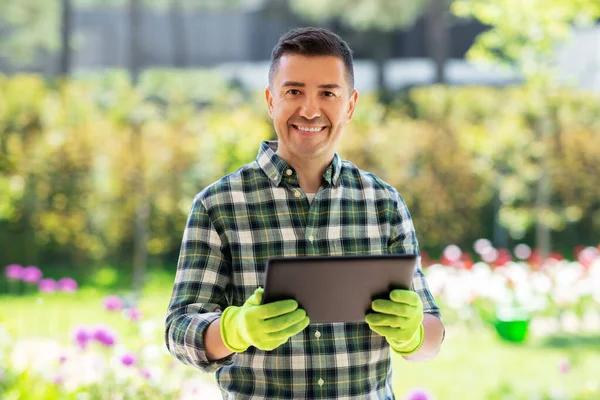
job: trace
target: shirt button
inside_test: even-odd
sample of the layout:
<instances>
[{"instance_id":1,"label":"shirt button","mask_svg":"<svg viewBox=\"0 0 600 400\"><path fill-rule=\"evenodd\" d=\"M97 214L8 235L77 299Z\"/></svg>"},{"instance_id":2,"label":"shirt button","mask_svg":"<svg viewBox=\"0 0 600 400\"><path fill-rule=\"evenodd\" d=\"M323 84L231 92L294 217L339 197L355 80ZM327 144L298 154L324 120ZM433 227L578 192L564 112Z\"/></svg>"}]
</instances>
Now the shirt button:
<instances>
[{"instance_id":1,"label":"shirt button","mask_svg":"<svg viewBox=\"0 0 600 400\"><path fill-rule=\"evenodd\" d=\"M320 331L317 330L315 333L315 337L318 338L320 338L321 334Z\"/></svg>"},{"instance_id":2,"label":"shirt button","mask_svg":"<svg viewBox=\"0 0 600 400\"><path fill-rule=\"evenodd\" d=\"M295 192L294 190L294 195L297 199L298 198L301 196L300 192L296 190Z\"/></svg>"},{"instance_id":3,"label":"shirt button","mask_svg":"<svg viewBox=\"0 0 600 400\"><path fill-rule=\"evenodd\" d=\"M321 377L318 382L319 386L323 386L324 382L325 383L323 379Z\"/></svg>"},{"instance_id":4,"label":"shirt button","mask_svg":"<svg viewBox=\"0 0 600 400\"><path fill-rule=\"evenodd\" d=\"M308 239L309 239L310 242L313 242L314 240L314 236L312 235L310 235Z\"/></svg>"},{"instance_id":5,"label":"shirt button","mask_svg":"<svg viewBox=\"0 0 600 400\"><path fill-rule=\"evenodd\" d=\"M286 172L287 175L290 176L292 175L293 171L291 169L287 169Z\"/></svg>"}]
</instances>

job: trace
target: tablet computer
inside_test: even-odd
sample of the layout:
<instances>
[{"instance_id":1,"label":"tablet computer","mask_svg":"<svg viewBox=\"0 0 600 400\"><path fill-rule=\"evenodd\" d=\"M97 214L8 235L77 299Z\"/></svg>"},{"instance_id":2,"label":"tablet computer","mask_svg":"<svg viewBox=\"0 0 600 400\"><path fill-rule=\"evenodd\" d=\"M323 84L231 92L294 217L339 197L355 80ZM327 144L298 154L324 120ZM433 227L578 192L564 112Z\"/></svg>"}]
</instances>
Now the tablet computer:
<instances>
[{"instance_id":1,"label":"tablet computer","mask_svg":"<svg viewBox=\"0 0 600 400\"><path fill-rule=\"evenodd\" d=\"M297 257L272 258L267 260L262 304L285 299L295 299L307 313L312 323L355 322L364 322L366 314L370 312L371 301L380 298L389 299L389 292L394 289L410 289L417 262L416 255L362 255L360 256Z\"/></svg>"}]
</instances>

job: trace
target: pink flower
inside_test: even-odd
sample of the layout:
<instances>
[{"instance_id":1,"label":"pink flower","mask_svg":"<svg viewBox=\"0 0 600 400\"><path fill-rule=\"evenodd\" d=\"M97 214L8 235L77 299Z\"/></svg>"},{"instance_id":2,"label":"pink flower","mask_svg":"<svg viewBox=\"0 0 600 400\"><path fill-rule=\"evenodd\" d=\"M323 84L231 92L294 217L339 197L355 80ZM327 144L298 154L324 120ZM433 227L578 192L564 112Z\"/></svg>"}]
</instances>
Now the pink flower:
<instances>
[{"instance_id":1,"label":"pink flower","mask_svg":"<svg viewBox=\"0 0 600 400\"><path fill-rule=\"evenodd\" d=\"M147 380L151 379L152 375L149 369L147 368L142 368L140 371L140 372L145 379Z\"/></svg>"},{"instance_id":2,"label":"pink flower","mask_svg":"<svg viewBox=\"0 0 600 400\"><path fill-rule=\"evenodd\" d=\"M433 400L434 398L426 389L422 388L415 388L410 391L405 398L405 400Z\"/></svg>"},{"instance_id":3,"label":"pink flower","mask_svg":"<svg viewBox=\"0 0 600 400\"><path fill-rule=\"evenodd\" d=\"M569 372L570 368L570 364L568 360L564 360L560 363L559 367L559 371L563 374L565 374Z\"/></svg>"},{"instance_id":4,"label":"pink flower","mask_svg":"<svg viewBox=\"0 0 600 400\"><path fill-rule=\"evenodd\" d=\"M37 283L42 277L42 273L40 269L38 267L34 266L27 266L29 267L25 267L22 271L22 276L21 278L24 282L29 283Z\"/></svg>"},{"instance_id":5,"label":"pink flower","mask_svg":"<svg viewBox=\"0 0 600 400\"><path fill-rule=\"evenodd\" d=\"M578 253L577 258L578 262L583 265L586 269L590 267L596 258L598 257L600 252L595 248L590 246L583 249Z\"/></svg>"},{"instance_id":6,"label":"pink flower","mask_svg":"<svg viewBox=\"0 0 600 400\"><path fill-rule=\"evenodd\" d=\"M121 358L121 360L122 364L128 367L133 365L135 364L137 360L134 354L130 353L125 353Z\"/></svg>"},{"instance_id":7,"label":"pink flower","mask_svg":"<svg viewBox=\"0 0 600 400\"><path fill-rule=\"evenodd\" d=\"M58 282L58 287L60 291L72 293L77 292L78 286L77 282L73 279L68 277L63 277L65 278L61 278Z\"/></svg>"},{"instance_id":8,"label":"pink flower","mask_svg":"<svg viewBox=\"0 0 600 400\"><path fill-rule=\"evenodd\" d=\"M86 349L89 342L93 337L93 333L87 328L83 327L77 327L73 333L73 337L75 341L82 350Z\"/></svg>"},{"instance_id":9,"label":"pink flower","mask_svg":"<svg viewBox=\"0 0 600 400\"><path fill-rule=\"evenodd\" d=\"M67 355L63 354L59 356L59 362L60 364L64 364L68 359Z\"/></svg>"},{"instance_id":10,"label":"pink flower","mask_svg":"<svg viewBox=\"0 0 600 400\"><path fill-rule=\"evenodd\" d=\"M23 269L22 265L16 264L11 264L5 267L5 276L10 280L18 280L22 279Z\"/></svg>"},{"instance_id":11,"label":"pink flower","mask_svg":"<svg viewBox=\"0 0 600 400\"><path fill-rule=\"evenodd\" d=\"M520 243L515 247L514 252L517 258L521 260L526 260L531 256L532 252L531 248L526 244L522 243Z\"/></svg>"},{"instance_id":12,"label":"pink flower","mask_svg":"<svg viewBox=\"0 0 600 400\"><path fill-rule=\"evenodd\" d=\"M444 249L443 253L443 257L445 258L452 263L454 263L461 259L462 251L458 246L454 245L449 245Z\"/></svg>"},{"instance_id":13,"label":"pink flower","mask_svg":"<svg viewBox=\"0 0 600 400\"><path fill-rule=\"evenodd\" d=\"M142 314L140 310L136 308L128 308L126 311L126 315L131 321L136 322L140 320L142 316Z\"/></svg>"},{"instance_id":14,"label":"pink flower","mask_svg":"<svg viewBox=\"0 0 600 400\"><path fill-rule=\"evenodd\" d=\"M93 334L93 338L97 341L103 345L107 347L113 346L117 342L116 335L113 331L108 328L104 327L97 327Z\"/></svg>"},{"instance_id":15,"label":"pink flower","mask_svg":"<svg viewBox=\"0 0 600 400\"><path fill-rule=\"evenodd\" d=\"M117 311L122 309L123 307L123 301L118 296L112 295L108 295L103 301L104 307L108 310L113 311Z\"/></svg>"},{"instance_id":16,"label":"pink flower","mask_svg":"<svg viewBox=\"0 0 600 400\"><path fill-rule=\"evenodd\" d=\"M484 254L487 250L488 248L492 247L492 243L487 239L483 238L477 240L474 244L474 250L480 255Z\"/></svg>"},{"instance_id":17,"label":"pink flower","mask_svg":"<svg viewBox=\"0 0 600 400\"><path fill-rule=\"evenodd\" d=\"M44 278L46 279L41 279L38 284L38 288L40 292L47 293L53 293L57 291L58 286L57 282L53 279L49 278Z\"/></svg>"}]
</instances>

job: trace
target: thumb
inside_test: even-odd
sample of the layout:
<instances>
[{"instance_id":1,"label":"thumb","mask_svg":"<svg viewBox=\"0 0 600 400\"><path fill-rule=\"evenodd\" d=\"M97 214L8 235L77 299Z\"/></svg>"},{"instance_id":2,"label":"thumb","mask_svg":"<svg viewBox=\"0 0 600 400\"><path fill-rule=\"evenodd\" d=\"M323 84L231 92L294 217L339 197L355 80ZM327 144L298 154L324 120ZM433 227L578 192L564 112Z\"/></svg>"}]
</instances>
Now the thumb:
<instances>
[{"instance_id":1,"label":"thumb","mask_svg":"<svg viewBox=\"0 0 600 400\"><path fill-rule=\"evenodd\" d=\"M247 304L254 305L260 305L262 302L262 297L264 292L264 288L260 287L255 290L255 291L252 296L250 296L246 302Z\"/></svg>"}]
</instances>

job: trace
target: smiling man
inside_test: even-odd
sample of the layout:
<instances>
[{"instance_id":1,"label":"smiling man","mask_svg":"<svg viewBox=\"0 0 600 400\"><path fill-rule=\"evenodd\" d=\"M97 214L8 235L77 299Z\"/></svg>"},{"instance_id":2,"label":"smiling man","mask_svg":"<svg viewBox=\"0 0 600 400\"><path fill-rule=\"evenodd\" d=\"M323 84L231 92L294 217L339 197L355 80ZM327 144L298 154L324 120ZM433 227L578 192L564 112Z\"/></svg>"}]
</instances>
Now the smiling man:
<instances>
[{"instance_id":1,"label":"smiling man","mask_svg":"<svg viewBox=\"0 0 600 400\"><path fill-rule=\"evenodd\" d=\"M322 183L322 174L333 160L336 146L342 134L345 125L352 117L359 93L353 89L353 78L349 73L343 58L323 52L326 54L310 55L291 53L284 53L273 61L269 78L270 83L266 93L269 114L273 120L279 140L277 154L297 170L299 186L309 195L315 194Z\"/></svg>"},{"instance_id":2,"label":"smiling man","mask_svg":"<svg viewBox=\"0 0 600 400\"><path fill-rule=\"evenodd\" d=\"M410 290L393 290L388 299L375 300L363 323L311 324L307 315L293 299L261 305L266 260L271 257L376 254L419 254L418 244L409 211L398 192L378 177L337 156L336 146L357 105L358 93L354 88L353 62L350 48L339 36L325 29L303 28L291 31L281 37L272 53L268 87L265 91L267 106L279 141L262 142L255 161L202 190L195 198L185 228L173 291L166 319L166 343L172 354L181 361L206 372L215 372L224 399L394 399L390 353L395 352L410 361L427 361L437 356L445 330L419 264Z\"/></svg>"}]
</instances>

